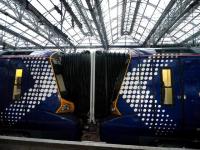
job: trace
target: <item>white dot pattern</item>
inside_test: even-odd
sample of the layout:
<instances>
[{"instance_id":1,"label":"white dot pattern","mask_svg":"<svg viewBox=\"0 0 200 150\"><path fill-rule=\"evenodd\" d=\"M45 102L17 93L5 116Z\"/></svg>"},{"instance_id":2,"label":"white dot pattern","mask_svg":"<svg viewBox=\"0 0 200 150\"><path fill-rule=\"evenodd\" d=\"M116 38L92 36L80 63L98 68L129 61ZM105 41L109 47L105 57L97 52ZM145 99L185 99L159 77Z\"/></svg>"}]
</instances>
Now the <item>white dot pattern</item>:
<instances>
[{"instance_id":1,"label":"white dot pattern","mask_svg":"<svg viewBox=\"0 0 200 150\"><path fill-rule=\"evenodd\" d=\"M7 107L4 111L0 113L0 118L2 122L4 116L4 122L7 121L8 125L12 125L16 123L24 116L38 105L43 101L44 101L54 93L57 93L57 88L54 76L53 75L53 71L51 66L47 59L48 58L36 57L23 57L23 63L27 65L25 66L30 69L30 74L34 80L34 84L32 88L28 89L28 92L26 92L21 96L19 100L15 101Z\"/></svg>"},{"instance_id":2,"label":"white dot pattern","mask_svg":"<svg viewBox=\"0 0 200 150\"><path fill-rule=\"evenodd\" d=\"M156 135L166 135L173 132L176 126L176 124L174 120L170 118L170 115L166 113L166 110L160 105L160 101L156 100L153 94L148 90L147 89L147 82L152 80L154 77L158 75L159 68L162 67L167 67L170 62L173 62L173 58L175 58L178 56L175 54L155 54L153 55L148 57L148 59L144 59L140 64L138 64L136 68L132 68L132 72L127 72L126 77L125 77L120 90L120 93L125 100L141 120L149 129L154 130ZM154 107L156 109L151 109ZM151 65L153 64L154 66Z\"/></svg>"}]
</instances>

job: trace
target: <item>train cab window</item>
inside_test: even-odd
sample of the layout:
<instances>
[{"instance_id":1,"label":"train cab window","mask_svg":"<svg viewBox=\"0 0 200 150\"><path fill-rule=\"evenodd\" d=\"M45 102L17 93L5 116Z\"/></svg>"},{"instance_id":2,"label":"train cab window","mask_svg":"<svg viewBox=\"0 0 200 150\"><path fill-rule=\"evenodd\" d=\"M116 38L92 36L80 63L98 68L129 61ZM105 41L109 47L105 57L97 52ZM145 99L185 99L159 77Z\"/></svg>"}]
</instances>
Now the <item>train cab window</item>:
<instances>
[{"instance_id":1,"label":"train cab window","mask_svg":"<svg viewBox=\"0 0 200 150\"><path fill-rule=\"evenodd\" d=\"M66 94L67 96L66 92L66 88L62 73L62 68L61 63L59 59L53 59L52 61L54 69L55 76L57 81L58 87L62 98L65 98Z\"/></svg>"},{"instance_id":2,"label":"train cab window","mask_svg":"<svg viewBox=\"0 0 200 150\"><path fill-rule=\"evenodd\" d=\"M13 95L13 100L19 100L20 99L21 91L21 83L22 79L23 69L16 69L15 78L14 84Z\"/></svg>"},{"instance_id":3,"label":"train cab window","mask_svg":"<svg viewBox=\"0 0 200 150\"><path fill-rule=\"evenodd\" d=\"M66 90L63 78L64 77L60 74L56 74L56 77L58 84L60 92L65 92Z\"/></svg>"},{"instance_id":4,"label":"train cab window","mask_svg":"<svg viewBox=\"0 0 200 150\"><path fill-rule=\"evenodd\" d=\"M163 104L168 105L172 105L173 103L173 96L172 81L172 76L171 69L170 69L164 68L166 69L162 69L162 92Z\"/></svg>"}]
</instances>

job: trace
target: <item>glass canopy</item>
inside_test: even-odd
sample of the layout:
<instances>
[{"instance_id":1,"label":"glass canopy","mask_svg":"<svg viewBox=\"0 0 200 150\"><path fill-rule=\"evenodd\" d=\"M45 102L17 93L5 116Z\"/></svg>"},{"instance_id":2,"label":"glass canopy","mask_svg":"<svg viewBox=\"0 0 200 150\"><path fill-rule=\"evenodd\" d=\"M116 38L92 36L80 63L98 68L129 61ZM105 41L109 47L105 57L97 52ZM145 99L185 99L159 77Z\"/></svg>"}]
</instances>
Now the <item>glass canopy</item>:
<instances>
[{"instance_id":1,"label":"glass canopy","mask_svg":"<svg viewBox=\"0 0 200 150\"><path fill-rule=\"evenodd\" d=\"M200 37L200 5L198 0L22 0L0 0L0 44L0 48L31 49L43 49L47 48L64 49L91 48L97 47L107 49L121 47L134 47L167 46L185 45L193 46L198 45Z\"/></svg>"}]
</instances>

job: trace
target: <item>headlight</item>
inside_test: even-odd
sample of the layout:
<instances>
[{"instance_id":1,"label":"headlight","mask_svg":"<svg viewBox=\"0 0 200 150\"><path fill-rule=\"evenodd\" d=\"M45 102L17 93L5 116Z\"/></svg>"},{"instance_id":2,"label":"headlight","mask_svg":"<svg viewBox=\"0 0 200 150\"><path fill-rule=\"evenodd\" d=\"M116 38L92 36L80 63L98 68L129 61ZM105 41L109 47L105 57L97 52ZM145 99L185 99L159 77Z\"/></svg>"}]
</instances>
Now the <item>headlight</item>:
<instances>
[{"instance_id":1,"label":"headlight","mask_svg":"<svg viewBox=\"0 0 200 150\"><path fill-rule=\"evenodd\" d=\"M57 109L56 113L61 113L74 112L74 103L69 101L62 98L61 99L61 104L59 108Z\"/></svg>"}]
</instances>

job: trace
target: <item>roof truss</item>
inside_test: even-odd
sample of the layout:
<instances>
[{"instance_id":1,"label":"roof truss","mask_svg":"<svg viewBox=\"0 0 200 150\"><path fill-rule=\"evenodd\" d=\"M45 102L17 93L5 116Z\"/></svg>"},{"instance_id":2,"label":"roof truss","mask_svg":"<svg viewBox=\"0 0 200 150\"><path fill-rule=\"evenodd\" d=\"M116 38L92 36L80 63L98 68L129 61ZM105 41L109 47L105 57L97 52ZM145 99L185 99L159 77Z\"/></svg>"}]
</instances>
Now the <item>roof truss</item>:
<instances>
[{"instance_id":1,"label":"roof truss","mask_svg":"<svg viewBox=\"0 0 200 150\"><path fill-rule=\"evenodd\" d=\"M31 17L42 25L44 25L46 30L48 30L49 34L52 36L56 36L56 38L61 39L66 42L66 43L70 45L70 47L75 48L74 44L72 43L70 38L64 33L45 18L31 3L27 0L12 0L16 2L16 4L20 5L20 8L23 9L25 10L23 11L29 12L29 17Z\"/></svg>"},{"instance_id":2,"label":"roof truss","mask_svg":"<svg viewBox=\"0 0 200 150\"><path fill-rule=\"evenodd\" d=\"M186 1L178 0L171 0L169 4L166 8L164 12L159 19L157 23L152 30L144 42L143 45L154 44L152 45L157 45L161 38L165 36L165 35L170 29L173 25L174 25L183 17L188 13L191 13L191 10L199 6L199 0L184 0Z\"/></svg>"}]
</instances>

